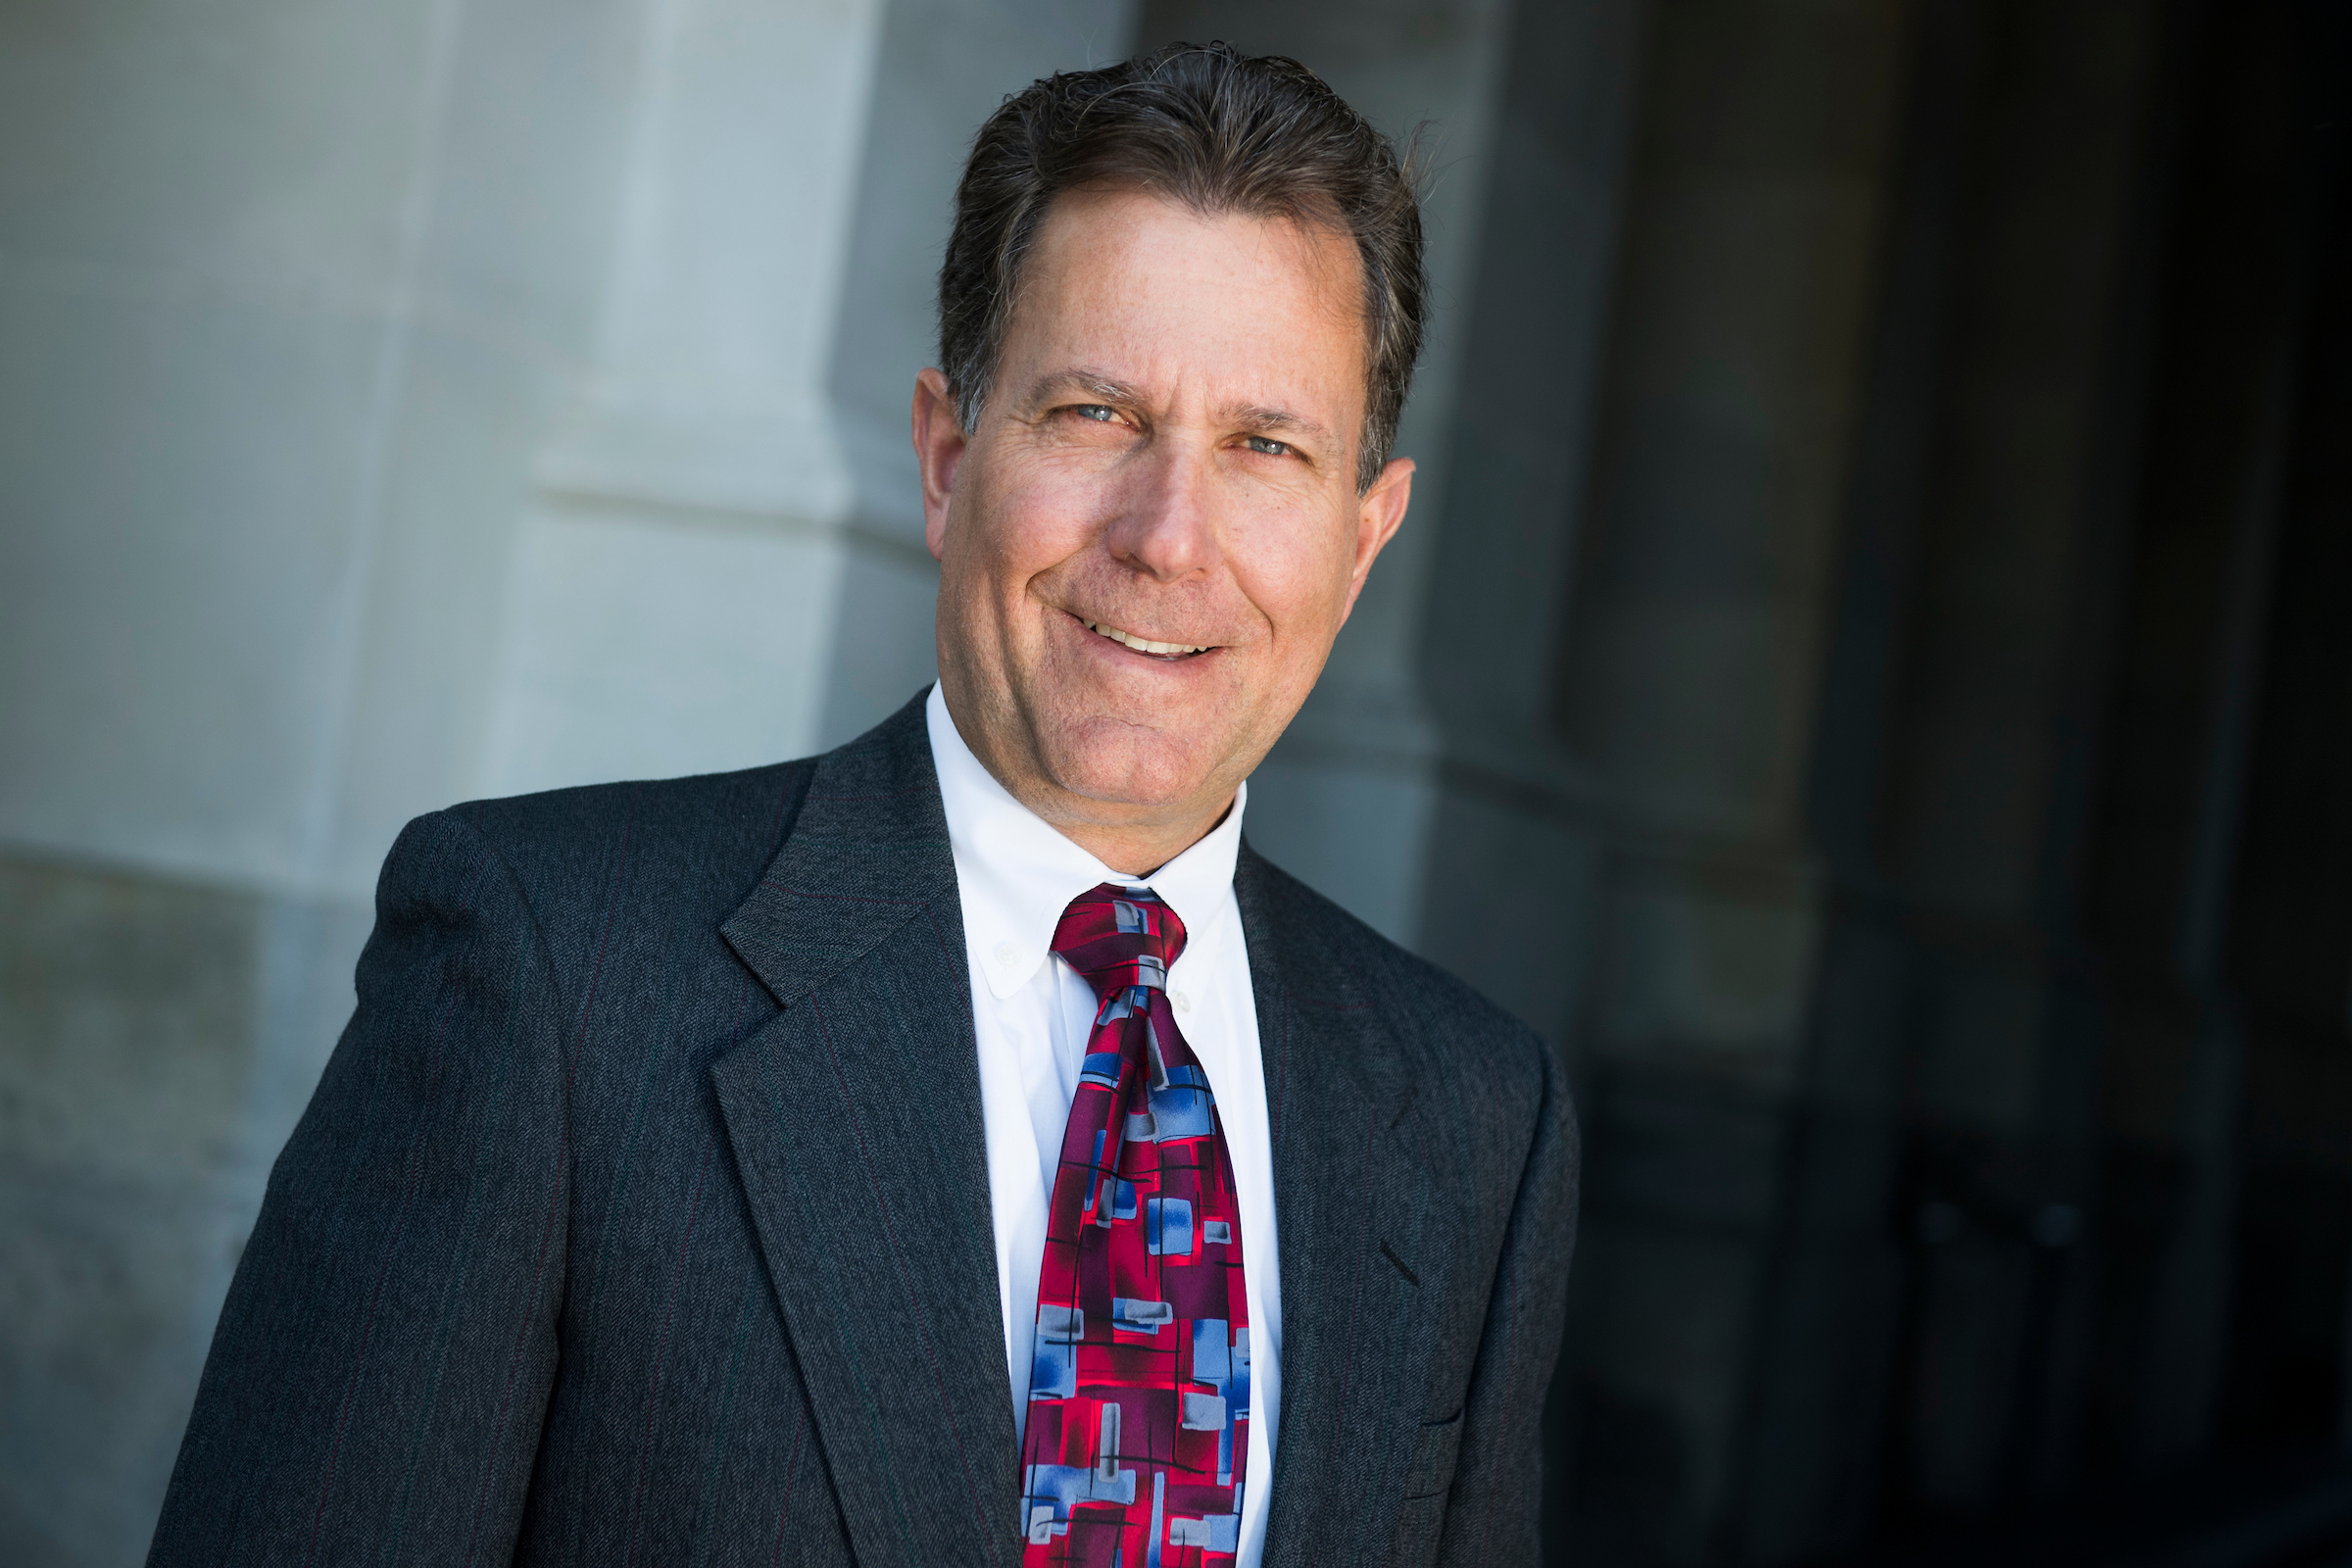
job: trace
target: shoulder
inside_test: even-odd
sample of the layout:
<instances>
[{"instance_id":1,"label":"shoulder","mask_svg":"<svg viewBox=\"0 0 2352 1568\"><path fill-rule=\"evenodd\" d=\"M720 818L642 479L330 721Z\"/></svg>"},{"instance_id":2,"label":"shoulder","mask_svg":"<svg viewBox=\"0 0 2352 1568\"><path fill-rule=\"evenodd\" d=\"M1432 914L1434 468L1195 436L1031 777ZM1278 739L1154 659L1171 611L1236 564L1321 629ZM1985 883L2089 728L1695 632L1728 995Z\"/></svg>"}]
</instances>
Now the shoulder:
<instances>
[{"instance_id":1,"label":"shoulder","mask_svg":"<svg viewBox=\"0 0 2352 1568\"><path fill-rule=\"evenodd\" d=\"M1534 1102L1557 1080L1552 1050L1539 1033L1453 974L1403 948L1246 846L1236 878L1246 920L1281 951L1284 971L1305 1004L1371 1013L1385 1020L1403 1048L1429 1069L1476 1079L1505 1102ZM1306 1002L1304 990L1311 989L1319 1000Z\"/></svg>"},{"instance_id":2,"label":"shoulder","mask_svg":"<svg viewBox=\"0 0 2352 1568\"><path fill-rule=\"evenodd\" d=\"M386 861L378 892L379 923L405 896L471 887L496 900L484 871L495 871L561 956L587 941L600 953L607 928L641 946L659 946L682 934L716 944L719 926L757 888L812 801L823 799L831 822L889 814L888 801L930 767L921 693L864 735L818 756L729 772L595 785L461 804L410 822Z\"/></svg>"},{"instance_id":3,"label":"shoulder","mask_svg":"<svg viewBox=\"0 0 2352 1568\"><path fill-rule=\"evenodd\" d=\"M514 889L539 922L552 929L610 906L618 896L637 908L660 904L707 906L720 915L749 893L787 834L815 765L811 759L736 771L664 780L612 783L465 803L417 818L406 827L385 864L378 906L406 889L459 875L470 886L492 872Z\"/></svg>"},{"instance_id":4,"label":"shoulder","mask_svg":"<svg viewBox=\"0 0 2352 1568\"><path fill-rule=\"evenodd\" d=\"M547 874L564 863L635 852L667 858L683 855L728 858L773 852L813 773L815 759L805 759L743 770L667 779L602 784L461 804L444 812L522 865Z\"/></svg>"}]
</instances>

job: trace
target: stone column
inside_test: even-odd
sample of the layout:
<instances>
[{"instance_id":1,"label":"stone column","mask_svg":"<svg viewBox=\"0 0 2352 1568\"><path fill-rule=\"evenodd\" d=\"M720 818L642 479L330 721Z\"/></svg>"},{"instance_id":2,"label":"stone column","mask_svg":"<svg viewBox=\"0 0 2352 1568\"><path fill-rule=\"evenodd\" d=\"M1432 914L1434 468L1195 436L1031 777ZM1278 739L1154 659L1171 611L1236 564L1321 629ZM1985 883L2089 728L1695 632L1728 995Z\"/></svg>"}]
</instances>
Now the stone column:
<instances>
[{"instance_id":1,"label":"stone column","mask_svg":"<svg viewBox=\"0 0 2352 1568\"><path fill-rule=\"evenodd\" d=\"M2331 189L2333 148L2311 134L2331 118L2306 73L2313 29L2290 8L2231 8L2203 15L2176 49L2187 62L2164 237L2168 266L2152 320L2148 429L2098 788L2098 824L2084 865L2084 928L2098 958L2104 1020L2100 1072L2099 1305L2084 1419L2086 1462L2104 1469L2154 1470L2192 1461L2212 1446L2232 1303L2246 1015L2225 963L2231 919L2260 902L2232 892L2247 808L2247 759L2256 718L2301 368L2308 356L2322 214Z\"/></svg>"},{"instance_id":2,"label":"stone column","mask_svg":"<svg viewBox=\"0 0 2352 1568\"><path fill-rule=\"evenodd\" d=\"M1768 1352L1758 1329L1778 1287L1774 1247L1800 1107L1824 909L1806 805L1840 523L1860 421L1890 175L1898 143L1911 7L1875 0L1831 4L1682 4L1653 13L1596 454L1554 689L1559 735L1592 781L1590 819L1604 848L1590 922L1594 969L1578 1033L1591 1173L1569 1341L1579 1423L1572 1557L1583 1552L1692 1562L1724 1551L1742 1534L1752 1393Z\"/></svg>"},{"instance_id":3,"label":"stone column","mask_svg":"<svg viewBox=\"0 0 2352 1568\"><path fill-rule=\"evenodd\" d=\"M1900 1011L1886 1035L1904 1071L1905 1165L1890 1207L1910 1253L1886 1451L1887 1493L1895 1507L1936 1518L2047 1489L2072 1463L2088 1298L2081 1221L2098 1181L2097 1005L2079 913L2146 403L2148 319L2163 160L2152 140L2168 41L2162 13L2122 1L2061 10L2003 2L1977 7L1981 63L1948 312L1936 446L1919 517L1919 553L1895 723L1881 758L1874 862L1889 895L1877 929L1894 939Z\"/></svg>"},{"instance_id":4,"label":"stone column","mask_svg":"<svg viewBox=\"0 0 2352 1568\"><path fill-rule=\"evenodd\" d=\"M396 0L353 9L239 0L203 9L10 7L0 22L0 1559L64 1563L134 1562L143 1551L218 1307L268 1170L351 1005L350 977L377 861L404 816L473 793L511 526L552 388L587 347L635 16L625 0Z\"/></svg>"}]
</instances>

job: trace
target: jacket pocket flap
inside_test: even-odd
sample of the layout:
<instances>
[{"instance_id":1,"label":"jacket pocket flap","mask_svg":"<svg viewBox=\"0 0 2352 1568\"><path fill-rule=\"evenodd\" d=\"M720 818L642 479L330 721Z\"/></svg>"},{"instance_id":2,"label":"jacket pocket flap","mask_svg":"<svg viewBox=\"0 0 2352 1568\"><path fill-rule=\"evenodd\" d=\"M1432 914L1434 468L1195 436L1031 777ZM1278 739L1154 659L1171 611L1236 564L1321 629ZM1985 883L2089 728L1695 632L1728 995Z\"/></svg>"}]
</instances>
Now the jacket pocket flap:
<instances>
[{"instance_id":1,"label":"jacket pocket flap","mask_svg":"<svg viewBox=\"0 0 2352 1568\"><path fill-rule=\"evenodd\" d=\"M1440 1421L1422 1423L1417 1434L1412 1458L1405 1475L1404 1496L1406 1500L1442 1494L1449 1490L1454 1471L1464 1425L1463 1412L1458 1410L1451 1416Z\"/></svg>"}]
</instances>

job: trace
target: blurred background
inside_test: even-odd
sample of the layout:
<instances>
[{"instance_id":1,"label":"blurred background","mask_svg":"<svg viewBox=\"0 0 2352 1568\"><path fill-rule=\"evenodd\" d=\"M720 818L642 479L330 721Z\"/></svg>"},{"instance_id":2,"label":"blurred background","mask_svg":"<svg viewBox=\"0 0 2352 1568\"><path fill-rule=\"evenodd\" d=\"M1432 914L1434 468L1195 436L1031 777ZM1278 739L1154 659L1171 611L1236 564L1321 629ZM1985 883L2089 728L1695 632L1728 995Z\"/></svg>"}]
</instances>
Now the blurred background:
<instances>
[{"instance_id":1,"label":"blurred background","mask_svg":"<svg viewBox=\"0 0 2352 1568\"><path fill-rule=\"evenodd\" d=\"M1421 463L1415 505L1309 706L1253 785L1250 835L1269 855L1539 1024L1571 1061L1589 1140L1584 1236L1546 1435L1550 1560L1582 1564L2018 1563L2318 1564L2352 1559L2352 220L2343 169L2352 6L2266 0L0 0L0 1560L44 1568L140 1560L220 1298L271 1161L345 1018L375 868L404 818L466 797L775 760L853 736L930 678L933 589L905 424L955 177L977 122L1031 77L1183 36L1296 54L1396 135L1427 123L1435 329L1399 448Z\"/></svg>"}]
</instances>

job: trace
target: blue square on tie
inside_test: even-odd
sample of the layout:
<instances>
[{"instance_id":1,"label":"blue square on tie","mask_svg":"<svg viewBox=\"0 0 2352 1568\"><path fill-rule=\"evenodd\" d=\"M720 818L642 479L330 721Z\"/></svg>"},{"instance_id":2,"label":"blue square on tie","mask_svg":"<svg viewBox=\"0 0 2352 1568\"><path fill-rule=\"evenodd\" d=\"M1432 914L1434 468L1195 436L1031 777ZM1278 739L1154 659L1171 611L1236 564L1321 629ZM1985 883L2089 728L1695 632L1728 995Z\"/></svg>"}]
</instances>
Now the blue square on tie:
<instances>
[{"instance_id":1,"label":"blue square on tie","mask_svg":"<svg viewBox=\"0 0 2352 1568\"><path fill-rule=\"evenodd\" d=\"M1034 1346L1032 1379L1029 1394L1031 1400L1073 1397L1076 1393L1076 1345L1068 1343L1055 1343L1042 1339Z\"/></svg>"},{"instance_id":2,"label":"blue square on tie","mask_svg":"<svg viewBox=\"0 0 2352 1568\"><path fill-rule=\"evenodd\" d=\"M1188 1257L1193 1253L1194 1212L1190 1200L1172 1198L1157 1198L1147 1200L1146 1233L1148 1254Z\"/></svg>"}]
</instances>

